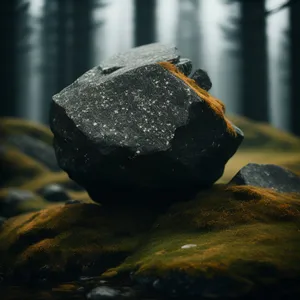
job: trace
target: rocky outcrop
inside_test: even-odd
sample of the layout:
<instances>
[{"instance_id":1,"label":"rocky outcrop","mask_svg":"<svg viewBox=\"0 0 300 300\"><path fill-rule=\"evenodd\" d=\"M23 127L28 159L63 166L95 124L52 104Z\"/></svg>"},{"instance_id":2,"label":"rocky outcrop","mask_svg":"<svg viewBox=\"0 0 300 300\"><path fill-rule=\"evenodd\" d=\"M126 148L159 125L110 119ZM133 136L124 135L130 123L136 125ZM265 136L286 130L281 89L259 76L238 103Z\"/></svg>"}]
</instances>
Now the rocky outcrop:
<instances>
[{"instance_id":1,"label":"rocky outcrop","mask_svg":"<svg viewBox=\"0 0 300 300\"><path fill-rule=\"evenodd\" d=\"M149 296L154 299L173 297L188 299L195 297L222 299L232 298L241 299L262 299L268 297L272 299L299 298L300 258L299 249L300 207L299 194L279 193L273 190L248 186L238 186L216 185L212 189L200 192L194 200L174 204L163 214L146 207L129 207L125 210L113 209L95 204L77 204L60 206L8 219L0 228L0 262L5 282L11 278L15 282L49 282L75 281L70 292L73 296L85 293L90 299L108 293L117 297L126 295L124 286L130 287L139 294L138 300ZM90 276L102 276L93 280Z\"/></svg>"}]
</instances>

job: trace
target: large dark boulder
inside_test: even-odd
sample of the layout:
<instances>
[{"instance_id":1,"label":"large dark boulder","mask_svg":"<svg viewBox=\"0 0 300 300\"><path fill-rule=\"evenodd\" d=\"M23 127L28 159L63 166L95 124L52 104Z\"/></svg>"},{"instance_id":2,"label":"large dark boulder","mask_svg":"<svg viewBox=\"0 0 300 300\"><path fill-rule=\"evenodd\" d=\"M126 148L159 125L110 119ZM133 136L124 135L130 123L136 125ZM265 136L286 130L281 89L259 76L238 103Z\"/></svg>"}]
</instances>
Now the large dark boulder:
<instances>
[{"instance_id":1,"label":"large dark boulder","mask_svg":"<svg viewBox=\"0 0 300 300\"><path fill-rule=\"evenodd\" d=\"M137 199L142 202L149 198L154 202L182 196L188 197L200 189L212 185L223 173L226 162L236 151L243 139L243 134L239 129L225 119L220 102L212 97L184 75L178 72L173 65L155 63L166 59L167 55L156 56L151 45L145 62L142 58L137 66L136 61L130 65L131 56L128 60L128 65L120 64L120 60L116 59L116 65L105 63L111 68L116 67L112 72L104 73L102 67L93 68L72 84L53 97L50 120L50 125L54 135L54 146L59 165L78 183L84 186L94 200L103 203L126 202ZM170 62L174 49L170 48ZM151 52L154 58L151 62Z\"/></svg>"},{"instance_id":2,"label":"large dark boulder","mask_svg":"<svg viewBox=\"0 0 300 300\"><path fill-rule=\"evenodd\" d=\"M278 192L289 193L293 192L300 193L300 177L295 174L289 170L285 168L272 164L263 164L249 163L238 172L230 182L230 184L255 186L260 187L273 189Z\"/></svg>"}]
</instances>

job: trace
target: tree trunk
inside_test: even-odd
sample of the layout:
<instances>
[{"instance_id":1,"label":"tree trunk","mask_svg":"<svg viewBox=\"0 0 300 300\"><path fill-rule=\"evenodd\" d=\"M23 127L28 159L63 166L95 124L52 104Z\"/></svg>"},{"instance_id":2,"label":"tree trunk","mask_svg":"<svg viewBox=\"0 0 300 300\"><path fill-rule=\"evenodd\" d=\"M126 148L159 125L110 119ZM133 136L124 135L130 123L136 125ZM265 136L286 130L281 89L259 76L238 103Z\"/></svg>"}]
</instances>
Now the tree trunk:
<instances>
[{"instance_id":1,"label":"tree trunk","mask_svg":"<svg viewBox=\"0 0 300 300\"><path fill-rule=\"evenodd\" d=\"M135 8L135 46L139 46L144 45L155 42L156 37L155 30L156 30L155 25L155 16L156 0L134 0Z\"/></svg>"},{"instance_id":2,"label":"tree trunk","mask_svg":"<svg viewBox=\"0 0 300 300\"><path fill-rule=\"evenodd\" d=\"M57 40L57 53L56 58L57 56L56 73L56 93L60 92L64 88L71 83L70 74L70 37L69 22L70 8L70 4L69 0L57 0L56 5L57 3L57 14L56 12L57 20L56 32Z\"/></svg>"},{"instance_id":3,"label":"tree trunk","mask_svg":"<svg viewBox=\"0 0 300 300\"><path fill-rule=\"evenodd\" d=\"M57 91L55 86L56 70L56 66L52 63L56 60L55 45L55 30L54 32L55 24L55 2L49 1L45 1L43 9L42 26L42 46L42 63L41 70L43 81L43 90L41 102L43 103L42 108L42 119L44 123L48 123L49 117L49 110L52 97Z\"/></svg>"},{"instance_id":4,"label":"tree trunk","mask_svg":"<svg viewBox=\"0 0 300 300\"><path fill-rule=\"evenodd\" d=\"M180 0L178 21L177 36L177 45L183 55L191 60L195 69L200 68L200 48L199 41L201 40L200 33L200 27L199 20L200 22L199 9L199 0Z\"/></svg>"},{"instance_id":5,"label":"tree trunk","mask_svg":"<svg viewBox=\"0 0 300 300\"><path fill-rule=\"evenodd\" d=\"M92 30L92 13L94 4L93 0L77 1L79 0L72 0L72 81L75 80L92 67L92 42L91 38Z\"/></svg>"},{"instance_id":6,"label":"tree trunk","mask_svg":"<svg viewBox=\"0 0 300 300\"><path fill-rule=\"evenodd\" d=\"M268 121L268 91L267 62L267 44L266 31L265 4L263 0L258 0L254 1L240 1L242 18L241 23L241 41L242 75L242 114L252 119L259 121Z\"/></svg>"},{"instance_id":7,"label":"tree trunk","mask_svg":"<svg viewBox=\"0 0 300 300\"><path fill-rule=\"evenodd\" d=\"M5 67L1 72L1 91L0 112L0 116L14 116L16 113L16 67L15 63L16 59L16 7L16 1L12 0L6 0L1 3L0 25L0 29L2 33L1 54L3 60L2 67Z\"/></svg>"},{"instance_id":8,"label":"tree trunk","mask_svg":"<svg viewBox=\"0 0 300 300\"><path fill-rule=\"evenodd\" d=\"M291 128L293 133L300 136L300 1L294 1L293 5L291 5L290 10L290 35L291 57L290 59L291 63L290 70L291 68Z\"/></svg>"}]
</instances>

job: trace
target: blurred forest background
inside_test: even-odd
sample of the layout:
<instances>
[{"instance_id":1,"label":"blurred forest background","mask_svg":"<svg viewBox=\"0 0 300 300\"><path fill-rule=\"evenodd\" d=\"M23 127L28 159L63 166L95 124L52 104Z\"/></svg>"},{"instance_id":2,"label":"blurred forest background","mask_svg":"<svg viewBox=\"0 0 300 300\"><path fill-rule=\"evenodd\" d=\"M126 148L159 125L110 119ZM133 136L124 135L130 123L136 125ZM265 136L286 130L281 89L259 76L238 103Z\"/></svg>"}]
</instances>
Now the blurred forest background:
<instances>
[{"instance_id":1,"label":"blurred forest background","mask_svg":"<svg viewBox=\"0 0 300 300\"><path fill-rule=\"evenodd\" d=\"M48 123L48 110L52 95L58 92L100 61L118 52L124 51L135 46L156 42L176 44L184 57L192 59L195 68L204 68L209 74L213 83L212 94L220 99L226 104L228 114L236 114L243 115L255 120L269 122L274 126L300 135L300 55L300 1L296 0L129 0L4 0L1 4L1 25L3 58L1 77L2 94L0 104L0 115L21 117L44 123Z\"/></svg>"}]
</instances>

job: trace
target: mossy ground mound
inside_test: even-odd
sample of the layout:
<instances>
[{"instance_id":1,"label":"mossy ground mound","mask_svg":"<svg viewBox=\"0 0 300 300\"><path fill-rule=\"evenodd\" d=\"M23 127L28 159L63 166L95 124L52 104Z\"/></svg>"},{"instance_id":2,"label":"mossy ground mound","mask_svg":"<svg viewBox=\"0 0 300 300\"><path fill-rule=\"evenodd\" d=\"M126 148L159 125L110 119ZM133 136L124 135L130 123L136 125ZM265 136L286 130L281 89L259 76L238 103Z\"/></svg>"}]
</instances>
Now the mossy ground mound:
<instances>
[{"instance_id":1,"label":"mossy ground mound","mask_svg":"<svg viewBox=\"0 0 300 300\"><path fill-rule=\"evenodd\" d=\"M61 203L52 203L46 200L39 192L44 187L51 184L58 184L64 187L66 192L70 199L75 199L85 203L92 203L90 198L83 188L78 188L65 172L61 171L57 164L52 145L53 135L48 127L32 122L26 120L10 118L0 118L0 130L1 134L0 147L0 216L8 217L32 211L37 211L44 208L58 205ZM11 207L8 207L10 213L6 213L8 204L3 205L7 200L7 195L13 189L32 192L32 198L18 201L11 201ZM39 147L47 153L48 162L45 158L43 151L36 150L34 146ZM15 142L20 139L26 142L20 146Z\"/></svg>"},{"instance_id":2,"label":"mossy ground mound","mask_svg":"<svg viewBox=\"0 0 300 300\"><path fill-rule=\"evenodd\" d=\"M109 267L115 266L136 249L142 234L151 226L154 216L143 209L137 211L133 209L111 210L103 210L98 204L73 204L49 208L35 213L26 214L9 219L2 227L0 233L0 263L6 276L27 281L44 277L57 280L76 278L82 275L99 274Z\"/></svg>"},{"instance_id":3,"label":"mossy ground mound","mask_svg":"<svg viewBox=\"0 0 300 300\"><path fill-rule=\"evenodd\" d=\"M103 278L113 278L129 273L139 282L163 291L167 289L167 294L190 295L196 295L222 297L241 296L265 289L295 293L295 290L284 290L284 282L290 280L298 281L290 288L296 288L300 281L300 194L279 194L271 190L251 187L234 186L228 187L220 185L209 191L200 193L195 200L173 205L166 214L160 217L155 223L145 243L132 255L127 258L120 266L110 269L103 274ZM193 245L189 248L181 249L183 245Z\"/></svg>"},{"instance_id":4,"label":"mossy ground mound","mask_svg":"<svg viewBox=\"0 0 300 300\"><path fill-rule=\"evenodd\" d=\"M167 212L159 215L147 208L133 208L109 210L95 204L79 204L57 207L13 218L6 222L0 233L0 263L4 268L5 274L32 277L45 275L45 265L50 278L61 278L60 274L69 279L83 274L96 273L106 279L115 280L129 278L129 274L139 283L160 289L162 293L184 295L195 295L223 297L250 294L263 289L279 291L286 281L300 283L300 194L279 194L271 190L251 187L217 185L212 189L202 192L194 200L175 204L169 208ZM295 293L295 286L291 286L289 291ZM195 245L185 249L181 247L190 244Z\"/></svg>"}]
</instances>

